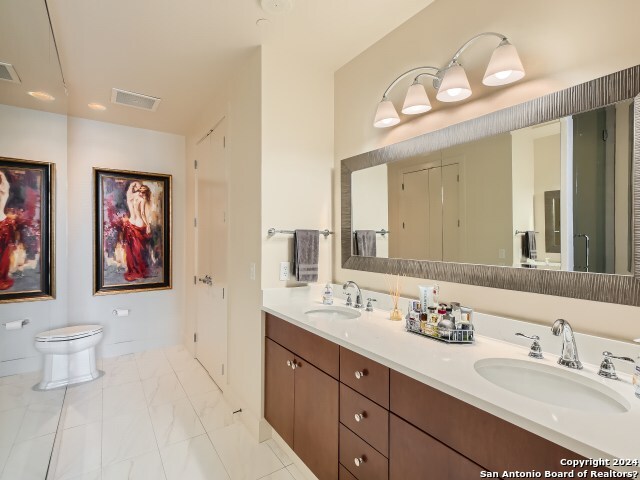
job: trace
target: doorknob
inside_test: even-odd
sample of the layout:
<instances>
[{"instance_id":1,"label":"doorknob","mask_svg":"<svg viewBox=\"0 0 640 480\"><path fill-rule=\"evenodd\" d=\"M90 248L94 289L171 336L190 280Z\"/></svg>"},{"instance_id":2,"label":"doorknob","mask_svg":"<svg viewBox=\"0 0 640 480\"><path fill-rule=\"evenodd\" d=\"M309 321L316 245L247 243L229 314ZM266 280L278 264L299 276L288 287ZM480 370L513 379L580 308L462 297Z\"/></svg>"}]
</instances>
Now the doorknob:
<instances>
[{"instance_id":1,"label":"doorknob","mask_svg":"<svg viewBox=\"0 0 640 480\"><path fill-rule=\"evenodd\" d=\"M208 275L203 276L205 277L200 277L198 280L198 281L207 285L212 286L213 280L212 282L212 277Z\"/></svg>"}]
</instances>

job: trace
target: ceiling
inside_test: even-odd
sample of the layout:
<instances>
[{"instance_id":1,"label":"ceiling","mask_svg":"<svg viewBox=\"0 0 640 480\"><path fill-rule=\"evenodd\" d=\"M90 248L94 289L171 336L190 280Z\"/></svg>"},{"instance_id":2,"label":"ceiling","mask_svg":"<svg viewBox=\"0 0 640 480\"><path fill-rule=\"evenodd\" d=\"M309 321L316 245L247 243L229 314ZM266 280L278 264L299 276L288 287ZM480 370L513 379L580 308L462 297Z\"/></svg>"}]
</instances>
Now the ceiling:
<instances>
[{"instance_id":1,"label":"ceiling","mask_svg":"<svg viewBox=\"0 0 640 480\"><path fill-rule=\"evenodd\" d=\"M269 14L262 9L258 0L47 0L68 91L67 106L62 98L58 108L67 108L69 115L156 130L185 134L194 117L213 99L230 74L254 46L268 45L333 72L378 40L430 4L432 0L293 0L293 9L281 14ZM22 78L45 78L57 101L63 89L59 69L56 76L51 65L58 66L53 44L49 36L44 0L3 0L0 9L1 29L0 62L10 57ZM109 103L113 87L162 98L157 112L148 112ZM32 108L53 110L56 106L39 102L25 95L26 80L21 89L7 82L0 82L0 102ZM5 11L21 18L23 29L14 28ZM86 106L93 101L107 106L107 111L94 112ZM28 63L34 66L32 72L22 65ZM257 19L268 19L257 25ZM8 49L8 37L13 48Z\"/></svg>"}]
</instances>

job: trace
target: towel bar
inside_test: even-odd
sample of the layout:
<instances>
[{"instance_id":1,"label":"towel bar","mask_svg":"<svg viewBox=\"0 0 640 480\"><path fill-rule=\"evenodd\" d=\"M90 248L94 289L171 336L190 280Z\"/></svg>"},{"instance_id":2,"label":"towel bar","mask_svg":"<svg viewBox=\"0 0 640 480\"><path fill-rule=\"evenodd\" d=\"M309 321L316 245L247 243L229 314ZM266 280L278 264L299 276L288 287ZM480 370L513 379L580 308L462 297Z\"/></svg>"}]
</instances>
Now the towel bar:
<instances>
[{"instance_id":1,"label":"towel bar","mask_svg":"<svg viewBox=\"0 0 640 480\"><path fill-rule=\"evenodd\" d=\"M377 234L379 234L384 237L385 236L391 232L384 229L382 229L374 232ZM352 233L355 235L355 232Z\"/></svg>"},{"instance_id":2,"label":"towel bar","mask_svg":"<svg viewBox=\"0 0 640 480\"><path fill-rule=\"evenodd\" d=\"M267 233L269 237L273 236L276 234L292 234L296 233L292 230L276 230L276 229L272 227L273 228L269 228ZM330 231L327 229L324 230L319 232L320 235L324 235L325 239L326 238L330 235L334 235L334 232Z\"/></svg>"},{"instance_id":3,"label":"towel bar","mask_svg":"<svg viewBox=\"0 0 640 480\"><path fill-rule=\"evenodd\" d=\"M523 231L517 230L515 231L515 235L523 234L527 233L527 231ZM534 232L535 234L539 234L539 232L537 231Z\"/></svg>"}]
</instances>

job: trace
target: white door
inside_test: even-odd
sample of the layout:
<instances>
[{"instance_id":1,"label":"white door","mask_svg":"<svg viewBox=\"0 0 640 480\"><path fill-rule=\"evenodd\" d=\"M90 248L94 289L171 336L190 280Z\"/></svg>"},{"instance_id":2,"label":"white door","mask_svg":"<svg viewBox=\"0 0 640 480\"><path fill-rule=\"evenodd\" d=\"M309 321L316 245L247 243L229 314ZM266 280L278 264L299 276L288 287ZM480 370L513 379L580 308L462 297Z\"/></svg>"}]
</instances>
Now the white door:
<instances>
[{"instance_id":1,"label":"white door","mask_svg":"<svg viewBox=\"0 0 640 480\"><path fill-rule=\"evenodd\" d=\"M227 344L227 315L228 281L227 270L228 226L227 215L228 193L227 167L225 157L225 125L224 120L211 134L198 145L196 150L197 162L194 166L196 170L196 256L196 356L219 386L223 389L226 382Z\"/></svg>"}]
</instances>

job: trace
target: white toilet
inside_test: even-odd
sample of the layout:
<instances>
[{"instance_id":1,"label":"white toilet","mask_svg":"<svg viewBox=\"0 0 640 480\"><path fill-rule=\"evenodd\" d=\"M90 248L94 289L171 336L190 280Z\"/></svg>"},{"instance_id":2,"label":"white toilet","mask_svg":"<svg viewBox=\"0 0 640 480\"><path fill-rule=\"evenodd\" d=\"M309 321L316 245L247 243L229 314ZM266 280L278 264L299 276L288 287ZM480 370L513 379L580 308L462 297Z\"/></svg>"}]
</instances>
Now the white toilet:
<instances>
[{"instance_id":1,"label":"white toilet","mask_svg":"<svg viewBox=\"0 0 640 480\"><path fill-rule=\"evenodd\" d=\"M100 341L103 335L103 327L99 325L77 325L43 332L37 335L35 341L35 346L37 350L45 354L43 378L37 388L46 390L68 385L93 380L101 375L96 366L95 347Z\"/></svg>"}]
</instances>

